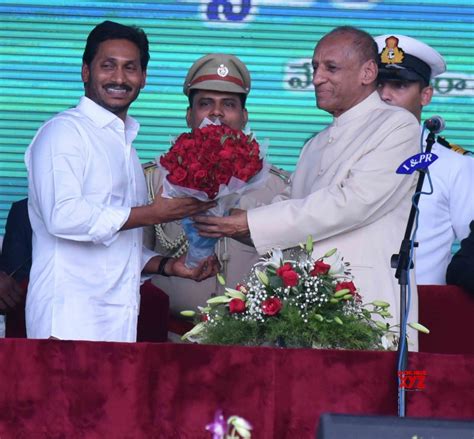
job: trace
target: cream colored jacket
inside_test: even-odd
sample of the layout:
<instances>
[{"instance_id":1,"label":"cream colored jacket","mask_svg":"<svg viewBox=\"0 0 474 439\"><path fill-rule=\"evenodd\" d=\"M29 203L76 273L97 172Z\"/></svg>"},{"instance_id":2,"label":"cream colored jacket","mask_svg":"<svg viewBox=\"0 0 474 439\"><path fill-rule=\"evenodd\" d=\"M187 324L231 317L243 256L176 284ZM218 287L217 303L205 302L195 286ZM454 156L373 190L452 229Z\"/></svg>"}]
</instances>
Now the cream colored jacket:
<instances>
[{"instance_id":1,"label":"cream colored jacket","mask_svg":"<svg viewBox=\"0 0 474 439\"><path fill-rule=\"evenodd\" d=\"M376 92L334 120L332 124L307 143L302 151L297 167L292 177L292 184L286 196L277 197L271 205L248 211L248 220L252 238L258 252L262 254L273 247L288 248L305 241L310 233L315 241L315 255L320 256L330 249L336 247L351 265L355 280L365 303L377 299L389 302L394 322L399 322L399 286L390 264L391 254L398 253L405 230L416 183L416 176L395 174L396 169L407 158L418 152L420 135L418 122L412 114L400 108L383 103ZM416 287L412 270L412 296L410 321L417 321L418 312ZM416 348L416 335L411 335L411 341Z\"/></svg>"}]
</instances>

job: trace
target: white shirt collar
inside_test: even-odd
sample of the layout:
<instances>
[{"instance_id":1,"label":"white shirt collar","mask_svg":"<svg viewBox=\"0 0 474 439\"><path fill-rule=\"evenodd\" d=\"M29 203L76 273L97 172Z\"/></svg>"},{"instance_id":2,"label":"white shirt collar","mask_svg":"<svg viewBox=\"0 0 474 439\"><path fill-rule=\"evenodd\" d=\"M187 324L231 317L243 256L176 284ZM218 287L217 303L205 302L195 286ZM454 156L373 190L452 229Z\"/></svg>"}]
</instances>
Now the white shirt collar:
<instances>
[{"instance_id":1,"label":"white shirt collar","mask_svg":"<svg viewBox=\"0 0 474 439\"><path fill-rule=\"evenodd\" d=\"M120 127L124 125L126 131L131 131L137 133L139 129L139 123L133 118L127 115L125 120L125 124L123 122L119 117L103 107L99 105L89 98L85 96L82 96L76 109L83 114L99 127L102 128L112 123L120 123Z\"/></svg>"}]
</instances>

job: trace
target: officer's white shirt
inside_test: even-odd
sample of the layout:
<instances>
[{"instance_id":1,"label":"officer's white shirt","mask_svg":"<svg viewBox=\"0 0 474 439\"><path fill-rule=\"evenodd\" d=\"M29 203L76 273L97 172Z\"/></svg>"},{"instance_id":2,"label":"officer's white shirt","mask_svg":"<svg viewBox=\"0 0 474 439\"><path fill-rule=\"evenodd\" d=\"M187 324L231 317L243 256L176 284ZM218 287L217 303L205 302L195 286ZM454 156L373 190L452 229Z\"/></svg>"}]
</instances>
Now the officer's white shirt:
<instances>
[{"instance_id":1,"label":"officer's white shirt","mask_svg":"<svg viewBox=\"0 0 474 439\"><path fill-rule=\"evenodd\" d=\"M469 224L474 218L474 159L452 151L435 142L431 151L440 157L429 166L429 170L434 192L430 195L421 195L419 201L419 226L416 239L419 243L416 253L416 260L415 267L417 285L446 285L446 271L452 255L451 248L454 241L464 239L469 233ZM430 192L428 177L424 177L423 192Z\"/></svg>"},{"instance_id":2,"label":"officer's white shirt","mask_svg":"<svg viewBox=\"0 0 474 439\"><path fill-rule=\"evenodd\" d=\"M146 203L146 187L140 163L132 143L138 132L139 124L128 116L125 122L84 96L77 107L60 113L41 127L24 156L29 180L29 214L33 230L33 260L26 306L27 333L29 338L46 338L52 336L62 339L74 339L116 341L135 341L136 335L141 269L152 254L148 251L142 252L142 228L118 232L129 216L132 207Z\"/></svg>"}]
</instances>

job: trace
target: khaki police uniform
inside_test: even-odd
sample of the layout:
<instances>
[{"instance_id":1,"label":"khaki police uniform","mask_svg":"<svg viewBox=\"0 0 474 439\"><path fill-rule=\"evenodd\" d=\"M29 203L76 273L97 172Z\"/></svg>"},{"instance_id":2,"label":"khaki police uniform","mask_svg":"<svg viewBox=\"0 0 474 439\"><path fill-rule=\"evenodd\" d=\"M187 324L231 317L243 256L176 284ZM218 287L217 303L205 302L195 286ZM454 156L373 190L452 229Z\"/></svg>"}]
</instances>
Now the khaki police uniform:
<instances>
[{"instance_id":1,"label":"khaki police uniform","mask_svg":"<svg viewBox=\"0 0 474 439\"><path fill-rule=\"evenodd\" d=\"M469 224L474 217L474 198L471 191L474 186L474 159L466 155L466 151L456 145L452 145L439 135L431 150L439 157L429 168L433 189L433 194L421 194L419 201L419 218L416 239L419 244L416 253L415 272L418 285L429 284L442 285L446 284L446 271L452 255L451 250L454 241L463 239L469 235ZM389 81L422 81L428 85L430 80L446 71L446 65L444 59L435 49L420 41L404 35L389 35L376 36L380 56L379 65L379 79ZM430 192L429 180L426 176L423 186L423 192ZM422 144L426 144L426 134Z\"/></svg>"},{"instance_id":2,"label":"khaki police uniform","mask_svg":"<svg viewBox=\"0 0 474 439\"><path fill-rule=\"evenodd\" d=\"M191 67L186 77L183 88L184 94L188 96L192 90L198 89L248 95L251 84L250 75L245 65L236 56L224 54L209 54L197 60ZM154 276L151 281L169 295L171 311L176 314L185 309L194 309L198 306L205 306L207 299L214 295L223 293L223 288L214 277L201 282L175 277ZM254 248L228 238L222 238L216 244L215 251L222 267L221 272L226 279L226 286L234 287L247 276L251 268L260 258ZM176 221L169 223L156 225L145 229L144 236L144 245L165 256L178 257L186 252L188 243L180 222ZM271 166L270 175L263 186L247 193L242 196L237 207L247 209L270 203L274 196L285 191L289 184L289 173ZM164 176L154 161L144 165L150 202L162 186Z\"/></svg>"}]
</instances>

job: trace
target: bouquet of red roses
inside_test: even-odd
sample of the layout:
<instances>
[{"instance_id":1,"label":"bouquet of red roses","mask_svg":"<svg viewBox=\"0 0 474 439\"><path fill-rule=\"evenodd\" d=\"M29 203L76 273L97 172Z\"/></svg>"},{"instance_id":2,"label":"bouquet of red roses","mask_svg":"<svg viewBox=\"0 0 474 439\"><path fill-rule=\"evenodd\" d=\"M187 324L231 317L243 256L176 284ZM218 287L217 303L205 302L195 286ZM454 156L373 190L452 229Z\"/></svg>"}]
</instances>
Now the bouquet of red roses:
<instances>
[{"instance_id":1,"label":"bouquet of red roses","mask_svg":"<svg viewBox=\"0 0 474 439\"><path fill-rule=\"evenodd\" d=\"M268 174L269 166L262 157L262 152L258 143L252 134L246 134L242 131L233 129L225 125L208 124L189 133L183 133L176 139L169 151L159 158L159 163L167 175L163 182L163 196L170 197L191 196L203 201L217 200L218 204L215 208L209 210L208 214L219 216L226 214L230 208L234 207L242 194L259 186L264 182ZM192 224L192 220L185 218L182 223L190 244L186 261L187 266L196 266L198 261L213 253L216 239L200 237Z\"/></svg>"},{"instance_id":2,"label":"bouquet of red roses","mask_svg":"<svg viewBox=\"0 0 474 439\"><path fill-rule=\"evenodd\" d=\"M247 182L263 169L263 160L260 156L259 145L252 135L246 135L242 131L233 129L225 125L208 125L202 128L195 129L190 133L184 133L179 136L169 151L160 158L160 164L169 172L167 179L169 183L186 188L205 192L210 200L214 199L219 192L221 185L228 186L232 178Z\"/></svg>"}]
</instances>

